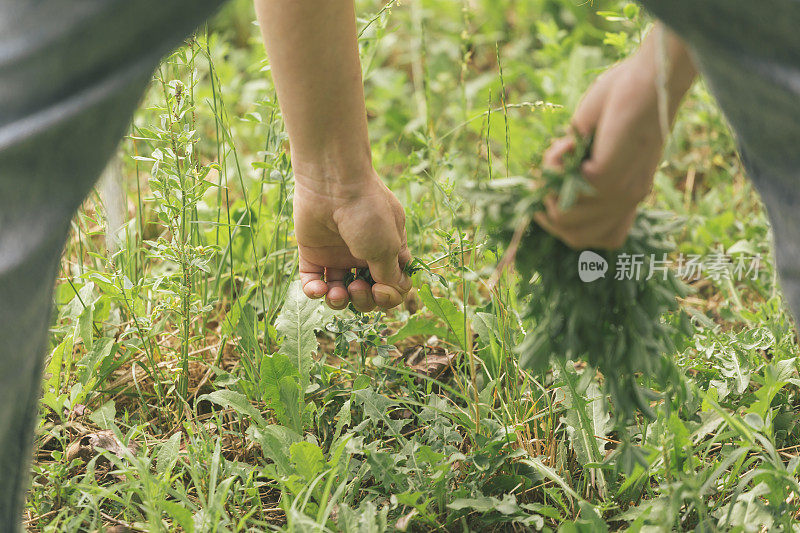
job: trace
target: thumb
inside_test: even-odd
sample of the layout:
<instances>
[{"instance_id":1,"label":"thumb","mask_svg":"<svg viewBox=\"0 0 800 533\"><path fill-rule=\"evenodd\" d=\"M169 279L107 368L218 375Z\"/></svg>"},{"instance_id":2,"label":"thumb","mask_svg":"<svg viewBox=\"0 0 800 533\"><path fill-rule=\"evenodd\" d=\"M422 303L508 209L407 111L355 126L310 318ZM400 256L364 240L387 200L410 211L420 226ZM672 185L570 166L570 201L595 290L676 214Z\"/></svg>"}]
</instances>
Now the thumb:
<instances>
[{"instance_id":1,"label":"thumb","mask_svg":"<svg viewBox=\"0 0 800 533\"><path fill-rule=\"evenodd\" d=\"M411 287L411 281L402 271L399 258L408 256L407 250L401 251L399 255L393 254L384 259L372 261L368 261L369 270L375 283L372 288L373 298L378 306L387 309L401 304Z\"/></svg>"},{"instance_id":2,"label":"thumb","mask_svg":"<svg viewBox=\"0 0 800 533\"><path fill-rule=\"evenodd\" d=\"M543 156L543 167L559 171L563 170L563 158L565 154L570 152L575 149L576 143L575 138L571 136L567 136L554 140L545 152Z\"/></svg>"},{"instance_id":3,"label":"thumb","mask_svg":"<svg viewBox=\"0 0 800 533\"><path fill-rule=\"evenodd\" d=\"M582 137L586 137L594 131L603 113L612 85L618 74L619 64L599 76L584 94L575 110L571 119L571 124L574 130Z\"/></svg>"}]
</instances>

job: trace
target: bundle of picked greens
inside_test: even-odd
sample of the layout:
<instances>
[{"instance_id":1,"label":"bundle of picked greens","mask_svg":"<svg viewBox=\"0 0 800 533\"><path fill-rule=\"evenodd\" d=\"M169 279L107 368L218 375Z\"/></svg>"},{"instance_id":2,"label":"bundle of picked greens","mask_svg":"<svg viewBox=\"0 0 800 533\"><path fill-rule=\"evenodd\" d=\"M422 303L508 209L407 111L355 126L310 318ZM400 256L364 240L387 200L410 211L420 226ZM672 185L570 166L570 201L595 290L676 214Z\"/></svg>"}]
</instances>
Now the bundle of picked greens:
<instances>
[{"instance_id":1,"label":"bundle of picked greens","mask_svg":"<svg viewBox=\"0 0 800 533\"><path fill-rule=\"evenodd\" d=\"M581 360L602 372L605 391L612 401L618 423L630 421L637 409L652 419L651 400L657 397L650 388L638 385L637 376L643 375L654 379L666 388L673 377L674 367L663 355L675 350L674 339L679 320L666 320L665 315L678 309L677 297L684 297L689 290L666 265L665 259L674 246L670 235L680 223L669 213L641 209L624 245L616 251L594 250L586 253L569 247L531 221L533 213L543 210L543 197L556 193L561 209L569 208L580 194L591 194L592 189L578 170L591 145L588 140L572 153L562 173L545 172L542 182L534 189L531 178L495 180L475 195L481 205L482 220L492 241L507 248L521 279L520 294L529 296L521 314L532 327L519 347L520 365L543 372L551 361ZM651 263L665 266L657 271L649 271L644 267ZM581 279L580 269L589 274Z\"/></svg>"}]
</instances>

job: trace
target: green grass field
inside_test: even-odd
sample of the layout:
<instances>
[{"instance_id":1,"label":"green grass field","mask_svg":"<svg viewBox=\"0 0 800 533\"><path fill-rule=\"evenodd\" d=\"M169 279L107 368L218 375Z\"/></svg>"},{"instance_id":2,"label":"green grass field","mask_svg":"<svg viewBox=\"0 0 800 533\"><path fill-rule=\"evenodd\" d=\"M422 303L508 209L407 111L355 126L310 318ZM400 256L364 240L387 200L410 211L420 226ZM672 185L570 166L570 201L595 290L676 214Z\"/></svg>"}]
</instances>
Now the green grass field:
<instances>
[{"instance_id":1,"label":"green grass field","mask_svg":"<svg viewBox=\"0 0 800 533\"><path fill-rule=\"evenodd\" d=\"M406 207L410 250L427 267L415 275L415 292L402 307L385 313L334 312L299 295L292 223L293 181L283 123L250 3L237 0L161 64L109 171L74 220L58 280L32 482L23 521L29 531L437 531L800 531L797 339L772 266L769 223L742 168L723 117L701 81L694 86L678 118L647 205L681 218L671 259L731 257L728 273L745 264L745 275L725 276L710 270L688 282L692 291L664 321L681 324L662 360L673 371L668 381L637 374L638 383L664 393L649 402L654 414L617 425L619 406L606 401L605 378L581 361L534 369L519 365L518 348L537 326L522 312L531 297L520 291L514 268L495 271L505 252L495 241L470 188L504 178L541 176L540 159L550 140L564 132L580 96L597 74L634 50L652 22L635 4L613 0L444 0L358 1L360 41L375 167Z\"/></svg>"}]
</instances>

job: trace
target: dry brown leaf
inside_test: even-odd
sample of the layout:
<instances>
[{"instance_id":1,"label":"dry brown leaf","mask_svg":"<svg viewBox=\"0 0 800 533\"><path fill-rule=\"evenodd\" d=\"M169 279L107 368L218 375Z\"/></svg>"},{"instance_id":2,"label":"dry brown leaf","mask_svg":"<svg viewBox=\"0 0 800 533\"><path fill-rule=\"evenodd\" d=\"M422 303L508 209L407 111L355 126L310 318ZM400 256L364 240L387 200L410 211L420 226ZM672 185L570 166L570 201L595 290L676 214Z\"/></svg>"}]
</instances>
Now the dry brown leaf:
<instances>
[{"instance_id":1,"label":"dry brown leaf","mask_svg":"<svg viewBox=\"0 0 800 533\"><path fill-rule=\"evenodd\" d=\"M71 462L74 458L80 458L85 462L90 461L94 456L99 454L99 450L106 450L120 457L124 457L128 452L135 455L139 447L134 441L127 448L116 436L111 429L97 432L87 434L82 436L67 447L64 457L67 462Z\"/></svg>"},{"instance_id":2,"label":"dry brown leaf","mask_svg":"<svg viewBox=\"0 0 800 533\"><path fill-rule=\"evenodd\" d=\"M411 520L417 513L417 509L412 509L409 513L399 518L396 523L395 528L400 531L406 531L409 525Z\"/></svg>"},{"instance_id":3,"label":"dry brown leaf","mask_svg":"<svg viewBox=\"0 0 800 533\"><path fill-rule=\"evenodd\" d=\"M416 372L423 375L436 378L442 375L452 364L457 354L454 352L450 352L440 347L434 347L419 345L408 349L404 351L403 355L406 365Z\"/></svg>"}]
</instances>

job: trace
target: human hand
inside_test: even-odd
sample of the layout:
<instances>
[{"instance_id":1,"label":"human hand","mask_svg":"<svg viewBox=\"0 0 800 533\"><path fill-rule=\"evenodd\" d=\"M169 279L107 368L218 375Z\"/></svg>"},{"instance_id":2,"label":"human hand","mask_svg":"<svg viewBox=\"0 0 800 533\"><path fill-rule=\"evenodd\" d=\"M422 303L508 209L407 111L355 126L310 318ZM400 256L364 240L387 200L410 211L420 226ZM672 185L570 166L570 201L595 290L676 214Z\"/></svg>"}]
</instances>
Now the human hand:
<instances>
[{"instance_id":1,"label":"human hand","mask_svg":"<svg viewBox=\"0 0 800 533\"><path fill-rule=\"evenodd\" d=\"M656 40L663 28L657 28L647 38L638 52L601 75L585 94L571 120L575 134L585 137L594 134L591 152L581 168L584 177L594 187L594 195L580 197L570 209L563 211L558 208L558 198L552 197L545 198L546 211L535 215L536 222L570 246L577 249L590 248L617 249L623 244L635 218L637 206L649 193L665 142L662 121L659 116L658 67L659 56ZM667 120L671 124L683 96L690 86L696 74L689 54L678 38L667 32L665 42L668 61L666 66ZM544 155L543 166L563 171L563 157L576 148L575 137L571 135L554 141Z\"/></svg>"},{"instance_id":2,"label":"human hand","mask_svg":"<svg viewBox=\"0 0 800 533\"><path fill-rule=\"evenodd\" d=\"M401 270L411 260L406 241L404 212L401 203L372 170L364 179L344 183L333 180L315 180L297 175L294 199L295 232L299 250L299 269L304 293L311 298L326 297L326 302L332 309L344 309L350 300L358 311L366 312L378 307L385 309L400 305L411 288L411 281ZM375 284L358 279L345 288L344 279L351 269L357 267L368 267Z\"/></svg>"}]
</instances>

